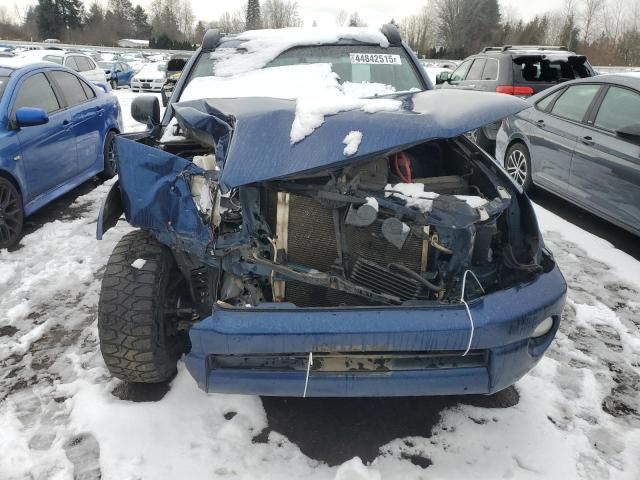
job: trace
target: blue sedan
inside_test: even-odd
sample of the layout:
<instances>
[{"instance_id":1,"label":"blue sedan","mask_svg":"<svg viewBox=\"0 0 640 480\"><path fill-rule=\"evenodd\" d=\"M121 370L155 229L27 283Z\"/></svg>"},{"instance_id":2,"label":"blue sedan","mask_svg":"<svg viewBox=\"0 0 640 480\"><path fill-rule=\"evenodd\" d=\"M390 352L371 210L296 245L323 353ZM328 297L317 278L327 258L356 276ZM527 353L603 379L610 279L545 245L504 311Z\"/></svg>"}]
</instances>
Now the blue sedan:
<instances>
[{"instance_id":1,"label":"blue sedan","mask_svg":"<svg viewBox=\"0 0 640 480\"><path fill-rule=\"evenodd\" d=\"M9 248L20 240L24 218L97 174L106 179L115 175L114 137L121 131L121 114L117 98L99 87L86 81L71 70L59 65L39 64L25 66L6 59L0 63L0 248Z\"/></svg>"},{"instance_id":2,"label":"blue sedan","mask_svg":"<svg viewBox=\"0 0 640 480\"><path fill-rule=\"evenodd\" d=\"M113 89L123 86L130 86L134 71L129 65L123 62L115 61L113 62L98 62L98 66L104 70L107 79Z\"/></svg>"}]
</instances>

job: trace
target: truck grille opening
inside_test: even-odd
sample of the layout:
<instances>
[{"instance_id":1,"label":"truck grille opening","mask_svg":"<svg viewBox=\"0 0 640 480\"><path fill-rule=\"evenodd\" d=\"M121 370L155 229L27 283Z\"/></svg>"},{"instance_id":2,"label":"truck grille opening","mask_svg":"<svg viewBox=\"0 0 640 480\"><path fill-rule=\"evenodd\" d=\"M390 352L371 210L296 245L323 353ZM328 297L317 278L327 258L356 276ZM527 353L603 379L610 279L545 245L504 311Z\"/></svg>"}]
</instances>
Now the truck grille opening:
<instances>
[{"instance_id":1,"label":"truck grille opening","mask_svg":"<svg viewBox=\"0 0 640 480\"><path fill-rule=\"evenodd\" d=\"M484 350L469 351L466 356L462 356L463 351L428 353L419 353L405 352L401 353L383 352L343 353L314 352L312 371L318 373L345 373L360 374L383 373L397 371L416 371L438 369L453 369L479 367L488 367L488 353ZM288 354L223 355L210 355L209 360L209 369L231 369L291 372L297 371L306 372L309 353L292 353Z\"/></svg>"},{"instance_id":2,"label":"truck grille opening","mask_svg":"<svg viewBox=\"0 0 640 480\"><path fill-rule=\"evenodd\" d=\"M314 199L299 195L291 194L289 201L287 229L287 259L290 263L302 265L324 272L343 267L334 263L339 253L331 210L323 207ZM382 232L382 220L376 220L372 225L365 227L345 226L346 249L344 253L347 269L346 276L356 275L360 280L367 278L373 281L372 269L378 271L390 263L399 263L419 272L422 260L423 241L411 236L400 250L384 239ZM361 306L373 305L363 298L338 291L289 280L286 286L286 301L301 307ZM414 282L395 282L396 278L392 275L374 275L378 280L374 290L381 292L401 292L400 297L405 300L417 298L419 289ZM270 200L271 204L268 210L272 228L276 232L276 195L272 195ZM383 277L387 284L383 284Z\"/></svg>"}]
</instances>

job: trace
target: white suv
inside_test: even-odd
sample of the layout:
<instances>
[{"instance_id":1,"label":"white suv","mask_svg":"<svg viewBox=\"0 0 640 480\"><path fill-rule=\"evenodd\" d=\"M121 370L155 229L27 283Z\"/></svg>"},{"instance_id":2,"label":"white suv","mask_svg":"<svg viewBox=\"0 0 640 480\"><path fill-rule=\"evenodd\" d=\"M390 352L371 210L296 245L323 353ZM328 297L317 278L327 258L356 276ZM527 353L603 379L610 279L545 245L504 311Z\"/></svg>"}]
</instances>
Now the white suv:
<instances>
[{"instance_id":1,"label":"white suv","mask_svg":"<svg viewBox=\"0 0 640 480\"><path fill-rule=\"evenodd\" d=\"M95 61L90 57L83 54L66 52L62 50L46 49L48 50L32 50L24 52L19 57L34 62L47 61L63 65L77 72L86 79L90 81L106 82L105 71L98 67Z\"/></svg>"}]
</instances>

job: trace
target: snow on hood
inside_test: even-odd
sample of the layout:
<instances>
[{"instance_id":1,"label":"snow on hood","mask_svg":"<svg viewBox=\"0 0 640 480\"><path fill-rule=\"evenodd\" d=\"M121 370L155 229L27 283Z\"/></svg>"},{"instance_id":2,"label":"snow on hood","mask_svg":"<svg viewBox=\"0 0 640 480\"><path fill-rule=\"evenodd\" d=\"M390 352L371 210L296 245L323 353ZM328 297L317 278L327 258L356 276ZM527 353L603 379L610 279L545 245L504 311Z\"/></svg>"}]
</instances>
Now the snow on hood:
<instances>
[{"instance_id":1,"label":"snow on hood","mask_svg":"<svg viewBox=\"0 0 640 480\"><path fill-rule=\"evenodd\" d=\"M302 140L323 124L325 116L348 110L361 109L366 112L371 113L378 111L395 111L401 108L401 101L390 99L365 99L360 97L394 93L394 87L377 83L339 83L337 74L332 71L329 63L273 67L257 70L228 77L209 76L196 78L189 83L181 96L181 102L207 98L265 97L296 100L296 114L291 126L290 140L292 144Z\"/></svg>"},{"instance_id":2,"label":"snow on hood","mask_svg":"<svg viewBox=\"0 0 640 480\"><path fill-rule=\"evenodd\" d=\"M389 42L379 29L369 28L344 27L340 28L327 28L315 27L311 28L297 27L293 28L254 30L244 32L233 38L234 41L239 41L243 43L237 48L220 48L211 53L211 58L219 60L215 63L214 70L215 76L231 76L262 68L285 51L298 46L319 45L337 43L342 39L359 41L364 43L380 45L385 48L389 46Z\"/></svg>"},{"instance_id":3,"label":"snow on hood","mask_svg":"<svg viewBox=\"0 0 640 480\"><path fill-rule=\"evenodd\" d=\"M207 98L272 97L270 98L292 99L326 90L334 84L338 86L336 75L332 72L329 64L305 64L267 68L227 77L209 76L194 78L185 88L180 98L181 102Z\"/></svg>"},{"instance_id":4,"label":"snow on hood","mask_svg":"<svg viewBox=\"0 0 640 480\"><path fill-rule=\"evenodd\" d=\"M423 92L398 94L382 99L365 99L371 101L397 102L398 108L369 114L366 107L358 107L327 116L322 126L302 141L292 144L290 140L293 123L297 114L297 106L295 101L269 98L206 99L174 104L173 108L177 119L185 134L211 147L217 146L217 158L225 163L220 181L229 188L338 166L409 147L432 139L457 137L468 131L512 115L529 107L528 103L518 98L501 94L467 91L433 90ZM352 131L362 132L362 140L355 155L345 155L343 140Z\"/></svg>"},{"instance_id":5,"label":"snow on hood","mask_svg":"<svg viewBox=\"0 0 640 480\"><path fill-rule=\"evenodd\" d=\"M198 77L191 80L185 88L180 98L180 102L209 98L269 97L273 98L290 99L306 96L318 96L333 90L338 90L348 96L358 98L392 94L397 91L393 86L380 83L373 83L363 82L359 83L349 82L339 83L337 74L332 71L331 64L327 63L317 63L272 67L256 70L227 77L210 76Z\"/></svg>"},{"instance_id":6,"label":"snow on hood","mask_svg":"<svg viewBox=\"0 0 640 480\"><path fill-rule=\"evenodd\" d=\"M165 72L161 69L161 65L157 63L147 64L136 74L136 77L148 79L163 79L165 76Z\"/></svg>"}]
</instances>

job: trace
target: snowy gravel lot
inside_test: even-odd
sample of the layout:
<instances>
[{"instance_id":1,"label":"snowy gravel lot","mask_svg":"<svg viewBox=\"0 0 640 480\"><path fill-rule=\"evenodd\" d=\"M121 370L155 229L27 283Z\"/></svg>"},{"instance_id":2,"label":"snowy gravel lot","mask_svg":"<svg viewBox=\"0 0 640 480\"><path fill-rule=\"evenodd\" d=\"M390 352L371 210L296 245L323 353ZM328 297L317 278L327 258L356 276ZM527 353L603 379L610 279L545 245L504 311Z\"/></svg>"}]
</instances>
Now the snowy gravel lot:
<instances>
[{"instance_id":1,"label":"snowy gravel lot","mask_svg":"<svg viewBox=\"0 0 640 480\"><path fill-rule=\"evenodd\" d=\"M143 392L110 378L98 349L96 314L102 272L112 248L130 227L123 221L100 242L94 240L98 210L113 180L102 184L89 182L28 219L27 234L14 251L0 251L0 480L29 479L275 479L286 478L360 480L387 478L436 479L640 479L640 262L607 242L539 207L538 213L548 246L554 253L569 284L568 304L556 340L542 362L514 387L493 397L390 399L278 399L202 393L181 364L177 377L169 384ZM119 90L128 129L134 127L128 113L133 92Z\"/></svg>"}]
</instances>

